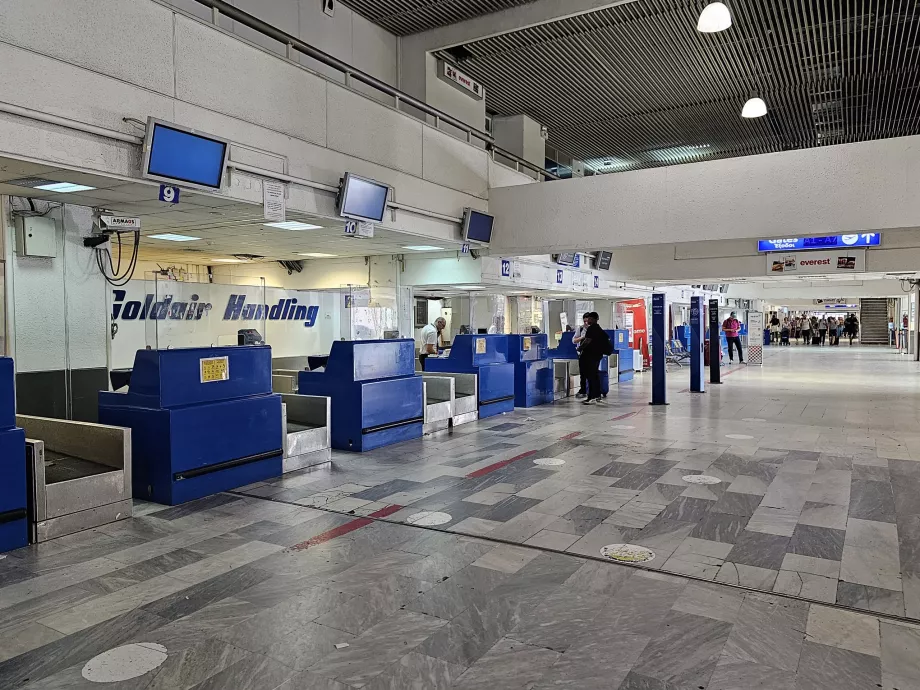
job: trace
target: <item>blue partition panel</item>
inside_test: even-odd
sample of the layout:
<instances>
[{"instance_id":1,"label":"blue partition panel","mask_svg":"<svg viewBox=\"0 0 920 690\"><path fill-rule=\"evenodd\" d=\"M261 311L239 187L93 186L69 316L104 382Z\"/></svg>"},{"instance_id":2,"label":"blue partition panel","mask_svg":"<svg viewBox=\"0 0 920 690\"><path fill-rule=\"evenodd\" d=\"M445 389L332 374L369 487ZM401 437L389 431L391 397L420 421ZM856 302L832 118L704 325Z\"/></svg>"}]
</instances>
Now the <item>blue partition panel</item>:
<instances>
[{"instance_id":1,"label":"blue partition panel","mask_svg":"<svg viewBox=\"0 0 920 690\"><path fill-rule=\"evenodd\" d=\"M304 395L318 395L330 397L332 401L332 446L339 450L365 451L402 441L421 437L424 417L424 400L423 379L415 373L414 340L392 340L347 342L339 341L333 344L325 372L299 372L299 392Z\"/></svg>"},{"instance_id":2,"label":"blue partition panel","mask_svg":"<svg viewBox=\"0 0 920 690\"><path fill-rule=\"evenodd\" d=\"M132 428L132 480L134 496L161 503L173 505L277 476L282 474L282 417L281 396L271 393L271 349L267 345L139 351L136 355L134 373L127 393L99 392L99 422Z\"/></svg>"},{"instance_id":3,"label":"blue partition panel","mask_svg":"<svg viewBox=\"0 0 920 690\"><path fill-rule=\"evenodd\" d=\"M484 418L507 412L513 411L515 405L514 366L508 359L509 335L479 335L467 334L456 336L452 344L450 355L446 358L429 357L426 361L426 373L472 373L478 375L479 403L479 417Z\"/></svg>"},{"instance_id":4,"label":"blue partition panel","mask_svg":"<svg viewBox=\"0 0 920 690\"><path fill-rule=\"evenodd\" d=\"M508 335L508 359L514 364L515 378L515 407L530 407L554 402L552 361L548 357L548 337L546 334Z\"/></svg>"},{"instance_id":5,"label":"blue partition panel","mask_svg":"<svg viewBox=\"0 0 920 690\"><path fill-rule=\"evenodd\" d=\"M8 551L26 546L28 542L27 486L24 430L15 427L15 373L13 359L0 357L0 552Z\"/></svg>"},{"instance_id":6,"label":"blue partition panel","mask_svg":"<svg viewBox=\"0 0 920 690\"><path fill-rule=\"evenodd\" d=\"M634 377L634 350L631 348L617 349L618 359L618 382L632 381Z\"/></svg>"}]
</instances>

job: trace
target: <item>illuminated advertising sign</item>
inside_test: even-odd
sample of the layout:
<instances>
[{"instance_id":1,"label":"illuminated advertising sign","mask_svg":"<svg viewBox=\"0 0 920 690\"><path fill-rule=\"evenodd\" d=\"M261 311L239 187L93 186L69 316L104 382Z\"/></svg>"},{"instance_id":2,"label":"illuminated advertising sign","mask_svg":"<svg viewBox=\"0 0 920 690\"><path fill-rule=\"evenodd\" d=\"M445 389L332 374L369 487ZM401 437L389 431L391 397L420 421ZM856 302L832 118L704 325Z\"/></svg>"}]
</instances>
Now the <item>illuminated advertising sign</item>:
<instances>
[{"instance_id":1,"label":"illuminated advertising sign","mask_svg":"<svg viewBox=\"0 0 920 690\"><path fill-rule=\"evenodd\" d=\"M881 242L881 233L866 233L862 234L851 234L819 237L772 239L758 240L758 252L794 251L798 251L879 246Z\"/></svg>"}]
</instances>

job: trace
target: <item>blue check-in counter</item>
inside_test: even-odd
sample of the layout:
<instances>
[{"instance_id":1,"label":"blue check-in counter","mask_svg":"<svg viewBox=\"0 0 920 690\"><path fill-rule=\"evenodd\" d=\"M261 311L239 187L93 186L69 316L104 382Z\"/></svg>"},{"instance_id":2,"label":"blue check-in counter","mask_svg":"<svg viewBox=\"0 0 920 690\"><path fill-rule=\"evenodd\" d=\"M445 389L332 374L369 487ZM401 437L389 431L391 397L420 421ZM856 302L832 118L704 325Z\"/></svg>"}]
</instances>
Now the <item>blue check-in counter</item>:
<instances>
[{"instance_id":1,"label":"blue check-in counter","mask_svg":"<svg viewBox=\"0 0 920 690\"><path fill-rule=\"evenodd\" d=\"M526 408L553 402L553 363L548 354L548 334L508 335L508 351L509 361L514 364L515 376L515 406Z\"/></svg>"},{"instance_id":2,"label":"blue check-in counter","mask_svg":"<svg viewBox=\"0 0 920 690\"><path fill-rule=\"evenodd\" d=\"M574 332L563 332L558 348L547 351L557 370L557 379L560 374L559 369L559 364L565 363L569 374L574 380L581 375L578 366L578 352L573 342ZM599 374L601 387L600 394L605 397L609 394L610 381L609 376L610 367L616 362L616 351L611 357L602 357L599 367ZM574 393L573 388L577 387L578 383L573 381L568 394ZM613 343L613 330L607 332Z\"/></svg>"},{"instance_id":3,"label":"blue check-in counter","mask_svg":"<svg viewBox=\"0 0 920 690\"><path fill-rule=\"evenodd\" d=\"M428 357L425 363L425 373L472 373L478 376L478 402L480 419L507 412L513 411L515 404L515 365L508 360L509 335L483 335L465 334L456 336L453 342L449 356L445 357Z\"/></svg>"},{"instance_id":4,"label":"blue check-in counter","mask_svg":"<svg viewBox=\"0 0 920 690\"><path fill-rule=\"evenodd\" d=\"M0 479L0 552L21 548L28 544L28 527L25 432L16 426L15 403L15 373L12 359L3 357L0 360Z\"/></svg>"},{"instance_id":5,"label":"blue check-in counter","mask_svg":"<svg viewBox=\"0 0 920 690\"><path fill-rule=\"evenodd\" d=\"M332 447L339 450L366 451L422 436L425 409L423 379L415 371L415 346L413 340L338 341L334 342L324 371L303 371L299 372L298 391L301 395L325 396L331 398L332 420Z\"/></svg>"},{"instance_id":6,"label":"blue check-in counter","mask_svg":"<svg viewBox=\"0 0 920 690\"><path fill-rule=\"evenodd\" d=\"M271 350L269 346L229 346L224 347L137 351L128 392L99 392L99 419L102 424L132 428L132 481L134 497L173 505L282 475L282 397L272 392Z\"/></svg>"},{"instance_id":7,"label":"blue check-in counter","mask_svg":"<svg viewBox=\"0 0 920 690\"><path fill-rule=\"evenodd\" d=\"M633 380L634 376L634 351L629 345L629 333L627 329L606 330L610 337L616 358L617 381L620 383Z\"/></svg>"}]
</instances>

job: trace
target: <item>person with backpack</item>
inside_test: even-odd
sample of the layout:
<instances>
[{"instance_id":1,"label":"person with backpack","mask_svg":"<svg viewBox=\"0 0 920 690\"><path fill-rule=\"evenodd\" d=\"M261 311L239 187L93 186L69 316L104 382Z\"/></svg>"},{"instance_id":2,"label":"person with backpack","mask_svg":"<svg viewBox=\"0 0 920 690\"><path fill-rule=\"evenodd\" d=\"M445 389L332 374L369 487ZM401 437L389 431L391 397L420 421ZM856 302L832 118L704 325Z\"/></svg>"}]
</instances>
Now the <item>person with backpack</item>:
<instances>
[{"instance_id":1,"label":"person with backpack","mask_svg":"<svg viewBox=\"0 0 920 690\"><path fill-rule=\"evenodd\" d=\"M599 368L603 357L612 354L613 350L612 344L608 335L598 324L599 315L595 312L591 312L585 315L585 320L588 326L584 338L581 342L580 368L586 380L587 396L582 404L589 405L601 398L601 390Z\"/></svg>"}]
</instances>

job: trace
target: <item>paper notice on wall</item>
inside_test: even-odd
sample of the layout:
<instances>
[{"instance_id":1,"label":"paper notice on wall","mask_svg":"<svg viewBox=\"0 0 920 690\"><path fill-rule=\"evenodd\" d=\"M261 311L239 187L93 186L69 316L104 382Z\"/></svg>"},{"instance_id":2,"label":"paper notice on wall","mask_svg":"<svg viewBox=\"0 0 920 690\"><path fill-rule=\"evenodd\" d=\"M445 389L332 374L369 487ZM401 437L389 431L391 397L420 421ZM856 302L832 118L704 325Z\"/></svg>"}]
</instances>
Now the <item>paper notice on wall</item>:
<instances>
[{"instance_id":1,"label":"paper notice on wall","mask_svg":"<svg viewBox=\"0 0 920 690\"><path fill-rule=\"evenodd\" d=\"M271 222L286 222L286 211L285 188L283 183L274 181L265 180L263 183L263 193L264 219Z\"/></svg>"},{"instance_id":2,"label":"paper notice on wall","mask_svg":"<svg viewBox=\"0 0 920 690\"><path fill-rule=\"evenodd\" d=\"M486 338L477 338L476 341L475 350L476 354L486 354Z\"/></svg>"}]
</instances>

